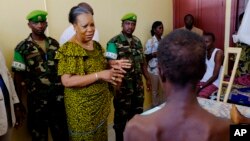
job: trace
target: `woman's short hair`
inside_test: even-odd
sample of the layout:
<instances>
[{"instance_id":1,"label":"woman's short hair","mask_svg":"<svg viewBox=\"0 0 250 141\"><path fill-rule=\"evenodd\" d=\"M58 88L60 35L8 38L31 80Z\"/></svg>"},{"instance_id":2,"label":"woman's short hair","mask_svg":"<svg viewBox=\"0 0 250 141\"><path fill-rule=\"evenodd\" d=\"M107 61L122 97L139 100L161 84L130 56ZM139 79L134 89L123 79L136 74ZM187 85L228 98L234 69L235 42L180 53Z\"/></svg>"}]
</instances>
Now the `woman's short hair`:
<instances>
[{"instance_id":1,"label":"woman's short hair","mask_svg":"<svg viewBox=\"0 0 250 141\"><path fill-rule=\"evenodd\" d=\"M86 9L87 10L93 15L94 15L94 13L93 9L89 4L85 2L82 2L77 5L79 6Z\"/></svg>"},{"instance_id":2,"label":"woman's short hair","mask_svg":"<svg viewBox=\"0 0 250 141\"><path fill-rule=\"evenodd\" d=\"M88 10L88 9L81 6L75 6L70 9L70 10L68 19L71 24L72 24L76 23L77 19L77 16L83 13L90 14L92 13Z\"/></svg>"},{"instance_id":3,"label":"woman's short hair","mask_svg":"<svg viewBox=\"0 0 250 141\"><path fill-rule=\"evenodd\" d=\"M161 21L155 21L152 25L151 32L151 36L154 36L155 34L154 30L159 26L163 25Z\"/></svg>"}]
</instances>

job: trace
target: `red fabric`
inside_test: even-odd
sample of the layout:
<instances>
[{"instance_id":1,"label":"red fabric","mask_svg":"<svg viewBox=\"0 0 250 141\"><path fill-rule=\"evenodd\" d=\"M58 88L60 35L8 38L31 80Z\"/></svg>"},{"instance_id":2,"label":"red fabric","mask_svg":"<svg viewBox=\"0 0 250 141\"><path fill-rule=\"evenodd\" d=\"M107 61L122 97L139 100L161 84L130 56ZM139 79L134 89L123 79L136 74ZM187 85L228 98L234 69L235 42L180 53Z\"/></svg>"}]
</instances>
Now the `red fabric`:
<instances>
[{"instance_id":1,"label":"red fabric","mask_svg":"<svg viewBox=\"0 0 250 141\"><path fill-rule=\"evenodd\" d=\"M212 84L202 89L201 90L201 92L200 90L198 96L201 97L205 98L209 98L209 96L211 96L213 92L214 92L219 89L214 85ZM201 82L197 84L197 85L199 89L201 85L202 87L204 84L204 82Z\"/></svg>"},{"instance_id":2,"label":"red fabric","mask_svg":"<svg viewBox=\"0 0 250 141\"><path fill-rule=\"evenodd\" d=\"M250 74L246 74L248 75L245 75L235 78L234 83L239 85L250 86Z\"/></svg>"}]
</instances>

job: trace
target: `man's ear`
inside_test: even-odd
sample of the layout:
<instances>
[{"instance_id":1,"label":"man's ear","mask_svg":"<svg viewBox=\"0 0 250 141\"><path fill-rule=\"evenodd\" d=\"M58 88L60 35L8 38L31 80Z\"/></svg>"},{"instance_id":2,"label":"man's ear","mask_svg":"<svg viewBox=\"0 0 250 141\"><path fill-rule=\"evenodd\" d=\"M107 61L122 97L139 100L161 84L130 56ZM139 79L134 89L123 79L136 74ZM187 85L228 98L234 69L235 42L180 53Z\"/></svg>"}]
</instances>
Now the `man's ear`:
<instances>
[{"instance_id":1,"label":"man's ear","mask_svg":"<svg viewBox=\"0 0 250 141\"><path fill-rule=\"evenodd\" d=\"M31 26L30 22L27 23L28 27L32 27Z\"/></svg>"},{"instance_id":2,"label":"man's ear","mask_svg":"<svg viewBox=\"0 0 250 141\"><path fill-rule=\"evenodd\" d=\"M121 27L123 27L123 25L124 21L121 22Z\"/></svg>"}]
</instances>

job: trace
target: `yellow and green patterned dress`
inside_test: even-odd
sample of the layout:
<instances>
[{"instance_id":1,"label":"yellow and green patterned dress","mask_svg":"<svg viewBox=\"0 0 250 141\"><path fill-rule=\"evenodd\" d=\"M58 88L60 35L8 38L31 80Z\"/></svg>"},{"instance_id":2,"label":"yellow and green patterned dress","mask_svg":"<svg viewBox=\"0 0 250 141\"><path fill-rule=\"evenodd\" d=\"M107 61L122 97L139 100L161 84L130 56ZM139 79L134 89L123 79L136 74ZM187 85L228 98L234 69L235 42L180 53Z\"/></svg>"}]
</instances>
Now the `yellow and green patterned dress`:
<instances>
[{"instance_id":1,"label":"yellow and green patterned dress","mask_svg":"<svg viewBox=\"0 0 250 141\"><path fill-rule=\"evenodd\" d=\"M108 88L108 83L100 80L89 85L79 88L65 88L65 105L66 109L68 126L70 135L72 141L107 141L107 118L110 111L111 97L110 92ZM59 62L58 67L58 75L68 74L85 75L100 71L106 69L107 65L106 59L105 59L101 45L94 41L94 50L90 51L86 50L77 44L72 42L67 42L61 47L59 49L56 55L56 60L57 58Z\"/></svg>"}]
</instances>

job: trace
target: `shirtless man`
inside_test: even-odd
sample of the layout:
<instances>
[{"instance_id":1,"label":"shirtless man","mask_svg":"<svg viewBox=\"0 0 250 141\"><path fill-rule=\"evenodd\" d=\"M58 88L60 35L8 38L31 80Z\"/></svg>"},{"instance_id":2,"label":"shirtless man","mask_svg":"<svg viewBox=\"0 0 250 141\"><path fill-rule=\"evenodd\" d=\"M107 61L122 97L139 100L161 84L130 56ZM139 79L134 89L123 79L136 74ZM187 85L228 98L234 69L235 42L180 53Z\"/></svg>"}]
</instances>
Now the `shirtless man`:
<instances>
[{"instance_id":1,"label":"shirtless man","mask_svg":"<svg viewBox=\"0 0 250 141\"><path fill-rule=\"evenodd\" d=\"M164 107L152 114L143 116L141 115L137 115L127 123L124 135L124 140L127 141L223 141L229 141L229 126L231 122L229 119L223 119L215 116L208 112L199 105L196 95L196 85L203 76L206 70L205 55L206 49L205 51L204 43L201 36L186 30L177 29L162 39L159 45L158 52L158 59L159 75L161 78L164 91L167 98L166 101L167 103Z\"/></svg>"}]
</instances>

